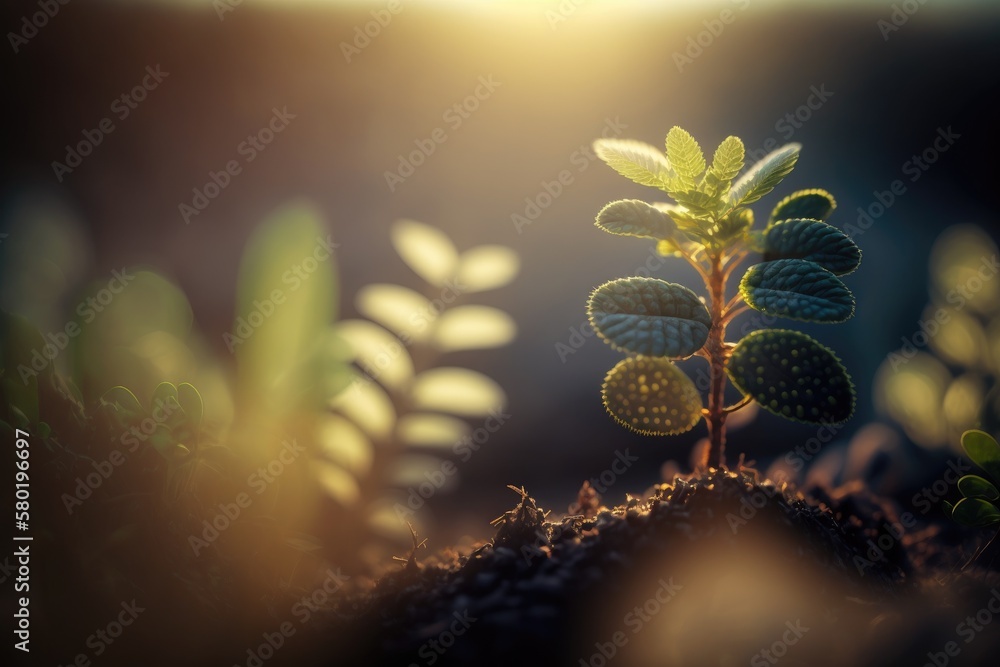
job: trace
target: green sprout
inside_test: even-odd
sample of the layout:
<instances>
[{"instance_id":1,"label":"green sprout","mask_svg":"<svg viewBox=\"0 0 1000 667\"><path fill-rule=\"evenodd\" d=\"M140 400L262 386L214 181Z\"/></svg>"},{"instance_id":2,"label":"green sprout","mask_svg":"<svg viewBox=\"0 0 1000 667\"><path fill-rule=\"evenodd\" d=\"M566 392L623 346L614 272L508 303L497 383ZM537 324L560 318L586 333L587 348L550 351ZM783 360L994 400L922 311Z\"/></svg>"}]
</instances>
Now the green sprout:
<instances>
[{"instance_id":1,"label":"green sprout","mask_svg":"<svg viewBox=\"0 0 1000 667\"><path fill-rule=\"evenodd\" d=\"M988 474L989 479L973 474L966 475L958 480L958 488L963 497L953 505L945 501L946 512L956 521L967 526L976 527L983 527L1000 524L1000 492L997 487L1000 483L1000 446L994 438L986 432L978 430L969 430L962 434L961 444L968 457Z\"/></svg>"},{"instance_id":2,"label":"green sprout","mask_svg":"<svg viewBox=\"0 0 1000 667\"><path fill-rule=\"evenodd\" d=\"M794 168L801 146L790 143L770 153L734 182L744 165L743 141L728 136L715 151L710 166L693 136L676 126L666 136L666 154L647 144L630 140L600 139L593 144L598 157L629 180L665 191L676 203L651 203L630 199L611 202L597 216L596 225L609 233L656 240L659 253L684 258L701 275L708 293L707 302L686 287L654 278L632 277L610 281L595 289L588 300L588 318L600 337L617 350L633 355L619 362L604 378L603 404L618 423L646 435L676 435L692 429L702 418L706 419L710 444L702 467L725 467L725 421L727 416L755 399L767 411L794 421L831 424L844 422L854 413L855 393L850 377L833 352L805 334L790 330L757 330L736 343L726 342L726 329L735 317L751 308L767 315L808 322L835 323L849 319L854 313L854 296L838 277L856 270L862 253L846 234L825 222L837 204L829 193L815 188L796 192L777 203L764 230L753 231L754 215L748 206L770 192ZM699 389L673 362L697 355L709 362L708 406L704 409ZM751 252L761 252L764 260L745 271L736 294L727 298L727 282ZM727 407L724 396L727 375L744 398Z\"/></svg>"}]
</instances>

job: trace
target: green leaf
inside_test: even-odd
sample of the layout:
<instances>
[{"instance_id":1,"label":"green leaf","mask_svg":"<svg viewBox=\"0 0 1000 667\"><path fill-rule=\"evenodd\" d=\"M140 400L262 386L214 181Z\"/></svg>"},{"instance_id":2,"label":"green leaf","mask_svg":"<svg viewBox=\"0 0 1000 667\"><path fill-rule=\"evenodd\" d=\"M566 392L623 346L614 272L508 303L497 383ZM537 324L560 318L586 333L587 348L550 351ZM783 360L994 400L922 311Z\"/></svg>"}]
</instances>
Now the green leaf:
<instances>
[{"instance_id":1,"label":"green leaf","mask_svg":"<svg viewBox=\"0 0 1000 667\"><path fill-rule=\"evenodd\" d=\"M746 208L741 208L732 211L721 219L716 226L713 234L714 238L723 243L729 242L743 237L746 231L752 227L754 218L752 209Z\"/></svg>"},{"instance_id":2,"label":"green leaf","mask_svg":"<svg viewBox=\"0 0 1000 667\"><path fill-rule=\"evenodd\" d=\"M983 527L1000 523L1000 509L989 502L980 498L963 498L954 505L952 517L958 522L971 527Z\"/></svg>"},{"instance_id":3,"label":"green leaf","mask_svg":"<svg viewBox=\"0 0 1000 667\"><path fill-rule=\"evenodd\" d=\"M804 219L789 219L770 226L765 233L763 258L765 262L781 259L802 259L816 263L836 275L844 275L853 271L859 266L861 259L861 251L853 241L841 230L818 220Z\"/></svg>"},{"instance_id":4,"label":"green leaf","mask_svg":"<svg viewBox=\"0 0 1000 667\"><path fill-rule=\"evenodd\" d=\"M138 418L144 415L144 411L139 401L133 393L127 388L123 386L116 386L102 394L101 401L112 406L127 420Z\"/></svg>"},{"instance_id":5,"label":"green leaf","mask_svg":"<svg viewBox=\"0 0 1000 667\"><path fill-rule=\"evenodd\" d=\"M202 419L204 414L204 406L202 398L199 391L190 383L182 383L177 386L177 395L179 404L184 411L192 425L196 430Z\"/></svg>"},{"instance_id":6,"label":"green leaf","mask_svg":"<svg viewBox=\"0 0 1000 667\"><path fill-rule=\"evenodd\" d=\"M850 291L834 274L815 263L796 259L782 259L753 265L748 269L740 284L740 292L747 304L753 308L767 314L802 321L828 323L844 322L854 314L854 300Z\"/></svg>"},{"instance_id":7,"label":"green leaf","mask_svg":"<svg viewBox=\"0 0 1000 667\"><path fill-rule=\"evenodd\" d=\"M659 239L666 239L671 237L677 232L677 226L667 214L655 207L639 200L630 199L615 201L605 206L598 214L595 225L613 234Z\"/></svg>"},{"instance_id":8,"label":"green leaf","mask_svg":"<svg viewBox=\"0 0 1000 667\"><path fill-rule=\"evenodd\" d=\"M731 208L752 203L768 193L776 187L784 177L790 173L795 165L801 148L800 144L790 143L771 152L756 164L733 185L729 195L729 204Z\"/></svg>"},{"instance_id":9,"label":"green leaf","mask_svg":"<svg viewBox=\"0 0 1000 667\"><path fill-rule=\"evenodd\" d=\"M971 460L988 473L996 483L1000 483L1000 446L990 434L979 430L970 430L963 433L961 440L962 446Z\"/></svg>"},{"instance_id":10,"label":"green leaf","mask_svg":"<svg viewBox=\"0 0 1000 667\"><path fill-rule=\"evenodd\" d=\"M760 330L752 333L740 341L733 351L726 370L736 387L753 398L766 410L791 420L812 423L841 423L850 418L854 411L855 391L849 375L834 353L805 334L789 330Z\"/></svg>"},{"instance_id":11,"label":"green leaf","mask_svg":"<svg viewBox=\"0 0 1000 667\"><path fill-rule=\"evenodd\" d=\"M694 384L679 368L665 358L629 357L619 362L606 376L602 391L604 405L613 418L625 427L645 435L674 435L686 432L695 426L701 418L702 400Z\"/></svg>"},{"instance_id":12,"label":"green leaf","mask_svg":"<svg viewBox=\"0 0 1000 667\"><path fill-rule=\"evenodd\" d=\"M170 403L179 404L178 397L178 391L176 386L169 382L161 382L155 389L152 396L151 407L156 407L162 405L166 405Z\"/></svg>"},{"instance_id":13,"label":"green leaf","mask_svg":"<svg viewBox=\"0 0 1000 667\"><path fill-rule=\"evenodd\" d=\"M1000 498L1000 493L992 483L985 479L977 475L970 474L964 476L958 480L957 486L965 498L982 498L988 500L995 500Z\"/></svg>"},{"instance_id":14,"label":"green leaf","mask_svg":"<svg viewBox=\"0 0 1000 667\"><path fill-rule=\"evenodd\" d=\"M652 278L633 277L610 281L594 290L588 301L588 319L598 334L614 348L620 351L658 357L683 358L697 352L706 342L711 324L711 316L694 292L683 286Z\"/></svg>"},{"instance_id":15,"label":"green leaf","mask_svg":"<svg viewBox=\"0 0 1000 667\"><path fill-rule=\"evenodd\" d=\"M250 318L254 312L260 312L257 303L267 303L277 291L285 299L274 307L273 314L263 313L264 324L254 327L251 336L234 348L237 362L238 403L245 408L251 405L255 419L277 419L303 408L320 408L324 402L315 392L300 390L321 384L327 369L308 362L336 316L339 294L335 265L335 246L319 208L302 201L295 201L280 207L252 232L241 260L238 280L236 318ZM290 267L309 266L308 278L289 283Z\"/></svg>"},{"instance_id":16,"label":"green leaf","mask_svg":"<svg viewBox=\"0 0 1000 667\"><path fill-rule=\"evenodd\" d=\"M639 141L614 139L597 139L593 145L595 154L603 161L620 174L639 184L660 188L664 188L673 175L667 157L651 145Z\"/></svg>"},{"instance_id":17,"label":"green leaf","mask_svg":"<svg viewBox=\"0 0 1000 667\"><path fill-rule=\"evenodd\" d=\"M705 171L706 163L702 150L696 140L687 132L680 127L674 126L669 131L666 138L666 150L667 158L678 178L688 189L694 189L698 181L699 176Z\"/></svg>"},{"instance_id":18,"label":"green leaf","mask_svg":"<svg viewBox=\"0 0 1000 667\"><path fill-rule=\"evenodd\" d=\"M671 190L670 195L680 204L693 213L703 217L711 215L718 207L719 203L718 199L709 194L696 189Z\"/></svg>"},{"instance_id":19,"label":"green leaf","mask_svg":"<svg viewBox=\"0 0 1000 667\"><path fill-rule=\"evenodd\" d=\"M716 196L724 196L728 191L732 181L743 167L745 154L744 146L741 140L734 136L728 136L719 146L714 153L712 163L705 176L704 182L707 191Z\"/></svg>"},{"instance_id":20,"label":"green leaf","mask_svg":"<svg viewBox=\"0 0 1000 667\"><path fill-rule=\"evenodd\" d=\"M780 221L804 218L825 221L836 207L836 202L832 195L821 189L808 189L795 192L781 200L775 207L770 216L769 225Z\"/></svg>"}]
</instances>

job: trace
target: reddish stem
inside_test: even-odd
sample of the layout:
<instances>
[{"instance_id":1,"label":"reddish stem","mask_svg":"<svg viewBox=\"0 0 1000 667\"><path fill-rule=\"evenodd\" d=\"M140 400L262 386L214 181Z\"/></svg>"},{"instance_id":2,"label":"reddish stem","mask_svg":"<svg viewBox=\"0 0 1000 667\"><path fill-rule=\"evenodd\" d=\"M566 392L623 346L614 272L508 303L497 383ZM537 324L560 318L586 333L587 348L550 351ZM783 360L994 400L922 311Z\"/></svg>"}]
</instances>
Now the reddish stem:
<instances>
[{"instance_id":1,"label":"reddish stem","mask_svg":"<svg viewBox=\"0 0 1000 667\"><path fill-rule=\"evenodd\" d=\"M711 311L712 325L705 348L709 360L711 381L708 399L708 413L706 418L710 444L702 467L725 468L725 422L727 415L724 402L724 395L726 379L725 368L728 351L725 341L725 335L727 322L724 317L726 276L724 272L721 254L711 254L710 259L711 266L708 283L711 300Z\"/></svg>"}]
</instances>

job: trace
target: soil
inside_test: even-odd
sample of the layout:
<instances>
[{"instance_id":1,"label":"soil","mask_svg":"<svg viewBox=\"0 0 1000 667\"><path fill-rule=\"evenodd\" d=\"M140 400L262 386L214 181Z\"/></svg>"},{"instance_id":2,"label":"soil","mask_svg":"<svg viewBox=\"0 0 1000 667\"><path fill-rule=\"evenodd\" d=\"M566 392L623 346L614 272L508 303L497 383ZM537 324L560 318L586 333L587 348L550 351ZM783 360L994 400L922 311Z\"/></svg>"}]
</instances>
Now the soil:
<instances>
[{"instance_id":1,"label":"soil","mask_svg":"<svg viewBox=\"0 0 1000 667\"><path fill-rule=\"evenodd\" d=\"M516 506L494 521L495 536L468 553L444 552L429 556L416 547L398 570L381 578L372 589L355 593L337 609L331 627L338 665L571 665L576 666L721 665L922 665L938 653L955 665L994 664L1000 644L1000 623L980 629L968 643L957 624L999 595L996 573L973 569L961 574L954 558L929 546L941 542L933 525L903 531L893 507L859 488L796 490L764 480L753 469L715 470L654 487L646 496L608 509L586 483L569 513L555 517L519 488ZM942 652L954 641L958 657Z\"/></svg>"}]
</instances>

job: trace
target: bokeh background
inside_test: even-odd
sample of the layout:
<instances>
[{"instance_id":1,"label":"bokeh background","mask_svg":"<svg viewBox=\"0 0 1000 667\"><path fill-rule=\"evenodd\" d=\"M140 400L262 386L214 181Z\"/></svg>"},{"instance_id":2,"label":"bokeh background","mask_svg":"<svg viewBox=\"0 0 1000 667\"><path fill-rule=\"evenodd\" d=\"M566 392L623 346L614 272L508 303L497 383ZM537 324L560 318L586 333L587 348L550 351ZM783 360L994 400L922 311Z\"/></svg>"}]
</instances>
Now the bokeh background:
<instances>
[{"instance_id":1,"label":"bokeh background","mask_svg":"<svg viewBox=\"0 0 1000 667\"><path fill-rule=\"evenodd\" d=\"M78 286L124 266L152 266L185 291L206 347L226 368L232 361L222 335L232 328L239 262L254 226L285 202L303 197L313 203L336 241L342 318L357 316L353 295L370 282L417 283L390 243L390 224L401 217L442 228L461 249L487 243L510 246L522 259L515 282L480 299L512 315L519 334L509 347L448 355L448 364L468 366L495 378L508 396L509 421L460 469L457 483L431 499L421 518L436 545L489 534L487 522L512 504L506 484L524 485L543 506L565 509L584 480L602 473L625 448L639 458L608 494L614 502L657 482L668 459L684 468L703 427L676 439L650 439L627 433L608 418L600 404L600 381L619 355L594 338L560 357L559 349L583 323L588 291L608 279L632 274L652 256L642 240L613 238L592 226L595 214L608 200L656 195L621 178L586 152L605 128L658 146L672 124L687 128L709 150L732 133L759 155L769 140L804 144L797 169L757 211L759 220L780 197L804 187L825 187L840 203L830 222L846 228L899 178L906 188L860 237L864 264L846 280L858 297L857 316L845 325L802 327L841 355L858 386L858 413L836 439L843 442L877 419L873 390L877 369L917 328L929 296L928 258L935 238L959 222L996 233L997 106L1000 78L1000 10L994 2L561 2L402 2L397 13L385 14L386 2L106 2L77 0L63 6L34 37L3 54L6 144L0 159L0 222L5 233L3 307L33 315L42 331L76 303ZM179 208L231 159L243 160L237 146L268 123L276 107L295 116L201 213L186 222ZM730 437L730 458L740 451L766 465L816 432L765 414ZM73 172L56 177L52 164L107 116L116 126ZM158 66L169 75L124 120L113 114L112 102ZM412 174L390 187L386 176L438 127L446 137ZM950 127L960 137L914 182L905 165ZM24 230L56 229L67 249L43 266ZM573 177L528 226L514 222L564 169ZM1 18L5 31L18 31L37 4L5 2ZM652 275L696 286L695 275L680 262L668 259ZM919 454L895 460L907 476L928 471L939 459ZM484 79L498 82L463 118L448 111L474 94ZM349 49L366 25L375 35ZM374 30L373 11L392 19Z\"/></svg>"}]
</instances>

